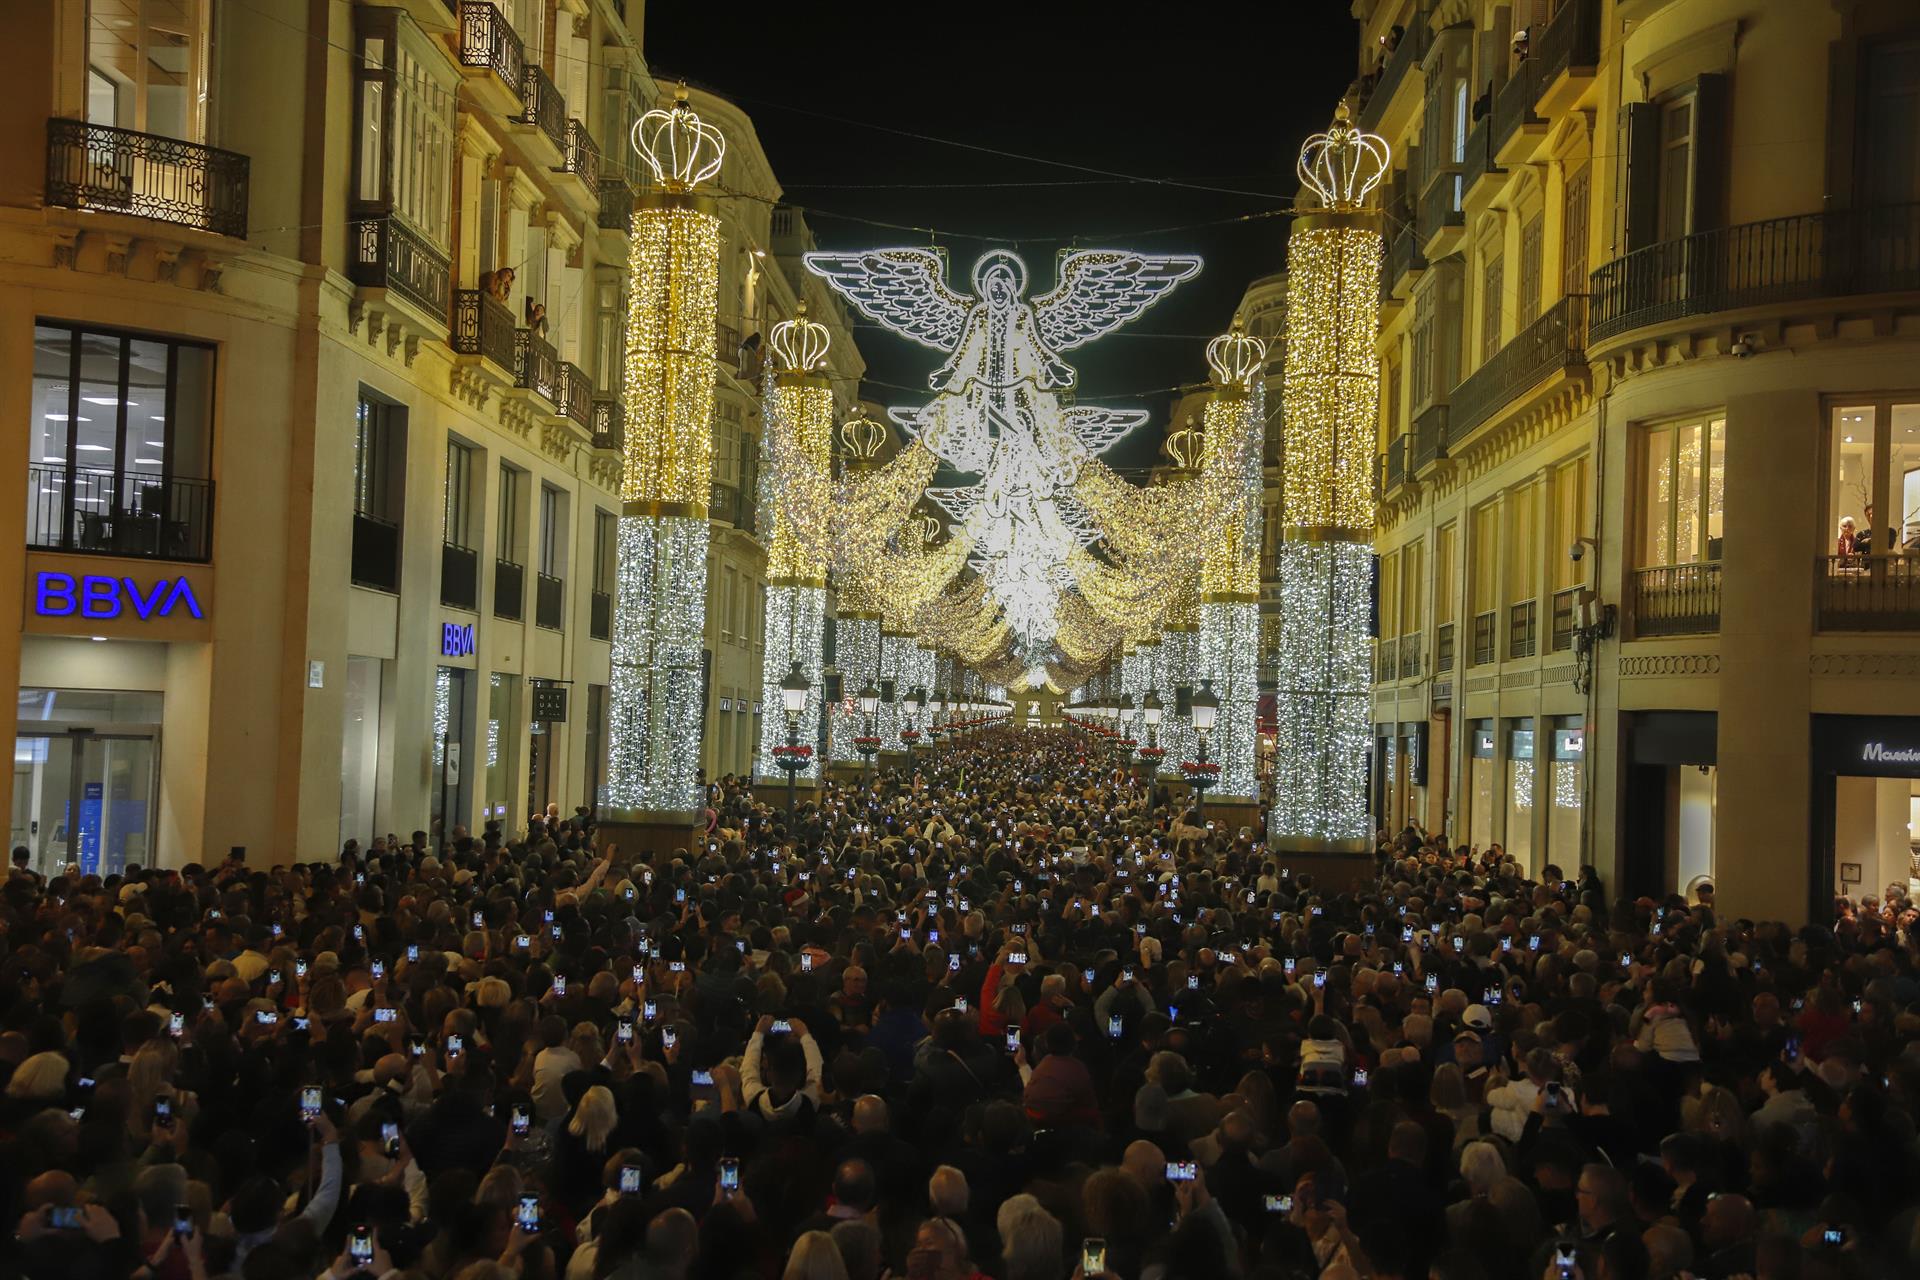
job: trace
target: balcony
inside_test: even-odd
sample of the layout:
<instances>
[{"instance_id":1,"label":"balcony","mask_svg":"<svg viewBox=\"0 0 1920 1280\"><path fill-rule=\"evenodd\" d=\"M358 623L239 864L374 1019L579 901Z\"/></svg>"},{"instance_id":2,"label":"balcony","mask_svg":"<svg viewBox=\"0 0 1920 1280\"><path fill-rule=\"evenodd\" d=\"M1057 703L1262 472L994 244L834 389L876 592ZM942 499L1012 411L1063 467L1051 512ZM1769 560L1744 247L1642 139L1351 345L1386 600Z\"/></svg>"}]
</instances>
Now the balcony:
<instances>
[{"instance_id":1,"label":"balcony","mask_svg":"<svg viewBox=\"0 0 1920 1280\"><path fill-rule=\"evenodd\" d=\"M399 584L400 527L396 522L364 512L357 512L353 515L350 575L352 584L397 595Z\"/></svg>"},{"instance_id":2,"label":"balcony","mask_svg":"<svg viewBox=\"0 0 1920 1280\"><path fill-rule=\"evenodd\" d=\"M756 507L753 493L746 487L713 481L710 485L709 518L735 527L746 532L754 532Z\"/></svg>"},{"instance_id":3,"label":"balcony","mask_svg":"<svg viewBox=\"0 0 1920 1280\"><path fill-rule=\"evenodd\" d=\"M1511 605L1508 611L1507 656L1509 660L1532 657L1537 653L1537 602L1529 600Z\"/></svg>"},{"instance_id":4,"label":"balcony","mask_svg":"<svg viewBox=\"0 0 1920 1280\"><path fill-rule=\"evenodd\" d=\"M203 562L210 558L213 484L211 480L163 476L159 473L34 463L28 465L27 547L37 550L92 553L135 558Z\"/></svg>"},{"instance_id":5,"label":"balcony","mask_svg":"<svg viewBox=\"0 0 1920 1280\"><path fill-rule=\"evenodd\" d=\"M591 381L582 369L568 362L560 361L556 378L554 404L557 415L570 420L588 434L593 430L593 406Z\"/></svg>"},{"instance_id":6,"label":"balcony","mask_svg":"<svg viewBox=\"0 0 1920 1280\"><path fill-rule=\"evenodd\" d=\"M612 596L604 591L593 591L590 596L590 611L589 634L592 639L605 641L611 639L612 621Z\"/></svg>"},{"instance_id":7,"label":"balcony","mask_svg":"<svg viewBox=\"0 0 1920 1280\"><path fill-rule=\"evenodd\" d=\"M1472 665L1479 666L1492 663L1495 658L1496 647L1497 613L1492 609L1475 615L1473 619L1473 642Z\"/></svg>"},{"instance_id":8,"label":"balcony","mask_svg":"<svg viewBox=\"0 0 1920 1280\"><path fill-rule=\"evenodd\" d=\"M1816 629L1830 631L1920 631L1920 559L1903 556L1850 556L1823 556L1816 565Z\"/></svg>"},{"instance_id":9,"label":"balcony","mask_svg":"<svg viewBox=\"0 0 1920 1280\"><path fill-rule=\"evenodd\" d=\"M1436 632L1434 669L1436 676L1453 672L1455 660L1455 628L1453 622L1438 625Z\"/></svg>"},{"instance_id":10,"label":"balcony","mask_svg":"<svg viewBox=\"0 0 1920 1280\"><path fill-rule=\"evenodd\" d=\"M590 426L591 445L594 449L620 453L624 452L624 407L618 399L598 398L592 401Z\"/></svg>"},{"instance_id":11,"label":"balcony","mask_svg":"<svg viewBox=\"0 0 1920 1280\"><path fill-rule=\"evenodd\" d=\"M477 610L478 596L478 553L472 549L450 543L443 543L442 554L440 599L443 606L472 611Z\"/></svg>"},{"instance_id":12,"label":"balcony","mask_svg":"<svg viewBox=\"0 0 1920 1280\"><path fill-rule=\"evenodd\" d=\"M630 235L635 195L635 189L624 176L608 175L601 178L599 184L598 226L603 230L613 231Z\"/></svg>"},{"instance_id":13,"label":"balcony","mask_svg":"<svg viewBox=\"0 0 1920 1280\"><path fill-rule=\"evenodd\" d=\"M449 304L451 276L449 258L403 222L386 213L349 223L352 251L347 272L353 283L364 288L388 290L403 298L444 329L450 322Z\"/></svg>"},{"instance_id":14,"label":"balcony","mask_svg":"<svg viewBox=\"0 0 1920 1280\"><path fill-rule=\"evenodd\" d=\"M1577 81L1591 76L1598 64L1600 1L1596 0L1560 0L1558 10L1552 19L1531 43L1531 59L1537 66L1537 106L1542 117L1552 118L1571 106L1579 91Z\"/></svg>"},{"instance_id":15,"label":"balcony","mask_svg":"<svg viewBox=\"0 0 1920 1280\"><path fill-rule=\"evenodd\" d=\"M1405 679L1418 678L1422 673L1421 636L1417 633L1403 634L1399 639L1399 662L1400 678Z\"/></svg>"},{"instance_id":16,"label":"balcony","mask_svg":"<svg viewBox=\"0 0 1920 1280\"><path fill-rule=\"evenodd\" d=\"M558 157L565 158L568 147L568 119L565 100L543 68L532 62L524 67L521 85L522 112L513 118L515 122L530 129L550 143Z\"/></svg>"},{"instance_id":17,"label":"balcony","mask_svg":"<svg viewBox=\"0 0 1920 1280\"><path fill-rule=\"evenodd\" d=\"M1491 122L1491 155L1493 162L1504 165L1519 163L1528 159L1534 143L1545 134L1546 124L1534 111L1539 94L1539 64L1530 57L1520 61L1507 80L1495 93L1490 113L1485 119Z\"/></svg>"},{"instance_id":18,"label":"balcony","mask_svg":"<svg viewBox=\"0 0 1920 1280\"><path fill-rule=\"evenodd\" d=\"M723 323L716 323L716 357L723 363L738 370L740 362L740 348L742 340L740 332L736 327Z\"/></svg>"},{"instance_id":19,"label":"balcony","mask_svg":"<svg viewBox=\"0 0 1920 1280\"><path fill-rule=\"evenodd\" d=\"M469 73L468 83L488 106L507 114L519 113L527 66L523 42L498 8L484 0L459 0L459 62Z\"/></svg>"},{"instance_id":20,"label":"balcony","mask_svg":"<svg viewBox=\"0 0 1920 1280\"><path fill-rule=\"evenodd\" d=\"M1417 476L1425 474L1428 469L1447 456L1450 407L1446 404L1435 404L1430 406L1415 417L1413 424L1412 471Z\"/></svg>"},{"instance_id":21,"label":"balcony","mask_svg":"<svg viewBox=\"0 0 1920 1280\"><path fill-rule=\"evenodd\" d=\"M536 573L536 597L535 622L537 627L556 631L563 629L565 584L563 579L543 573Z\"/></svg>"},{"instance_id":22,"label":"balcony","mask_svg":"<svg viewBox=\"0 0 1920 1280\"><path fill-rule=\"evenodd\" d=\"M1386 244L1386 260L1382 275L1382 299L1398 295L1403 281L1411 287L1411 277L1426 267L1426 261L1421 253L1419 232L1409 210L1404 210L1398 221L1398 229Z\"/></svg>"},{"instance_id":23,"label":"balcony","mask_svg":"<svg viewBox=\"0 0 1920 1280\"><path fill-rule=\"evenodd\" d=\"M483 358L493 363L501 374L510 378L516 373L516 333L512 313L506 305L483 290L456 290L453 296L454 313L449 345L456 354Z\"/></svg>"},{"instance_id":24,"label":"balcony","mask_svg":"<svg viewBox=\"0 0 1920 1280\"><path fill-rule=\"evenodd\" d=\"M1577 625L1577 613L1580 588L1570 588L1555 592L1551 599L1550 632L1550 652L1561 652L1571 649Z\"/></svg>"},{"instance_id":25,"label":"balcony","mask_svg":"<svg viewBox=\"0 0 1920 1280\"><path fill-rule=\"evenodd\" d=\"M1633 634L1638 638L1717 633L1719 626L1720 600L1720 564L1714 560L1695 563L1644 568L1634 571L1632 584Z\"/></svg>"},{"instance_id":26,"label":"balcony","mask_svg":"<svg viewBox=\"0 0 1920 1280\"><path fill-rule=\"evenodd\" d=\"M586 125L577 118L568 118L565 123L563 156L559 172L578 181L589 200L597 200L601 182L601 153Z\"/></svg>"},{"instance_id":27,"label":"balcony","mask_svg":"<svg viewBox=\"0 0 1920 1280\"><path fill-rule=\"evenodd\" d=\"M242 239L247 235L250 161L247 156L182 140L55 117L47 121L46 205L119 214Z\"/></svg>"},{"instance_id":28,"label":"balcony","mask_svg":"<svg viewBox=\"0 0 1920 1280\"><path fill-rule=\"evenodd\" d=\"M1396 641L1388 638L1380 638L1375 640L1374 661L1374 683L1379 684L1393 683L1398 677L1398 645Z\"/></svg>"},{"instance_id":29,"label":"balcony","mask_svg":"<svg viewBox=\"0 0 1920 1280\"><path fill-rule=\"evenodd\" d=\"M496 618L512 621L522 620L524 607L524 566L504 559L496 559L494 587L493 611Z\"/></svg>"},{"instance_id":30,"label":"balcony","mask_svg":"<svg viewBox=\"0 0 1920 1280\"><path fill-rule=\"evenodd\" d=\"M516 387L529 391L556 405L559 362L556 351L551 343L528 328L519 328L514 331L513 368Z\"/></svg>"},{"instance_id":31,"label":"balcony","mask_svg":"<svg viewBox=\"0 0 1920 1280\"><path fill-rule=\"evenodd\" d=\"M1421 196L1418 213L1418 225L1423 255L1430 262L1452 251L1458 241L1463 223L1462 203L1463 189L1463 175L1457 167L1448 167L1430 178Z\"/></svg>"},{"instance_id":32,"label":"balcony","mask_svg":"<svg viewBox=\"0 0 1920 1280\"><path fill-rule=\"evenodd\" d=\"M1465 142L1462 181L1463 192L1470 194L1480 179L1492 174L1501 174L1505 172L1495 161L1495 145L1493 135L1493 118L1490 112L1474 123Z\"/></svg>"},{"instance_id":33,"label":"balcony","mask_svg":"<svg viewBox=\"0 0 1920 1280\"><path fill-rule=\"evenodd\" d=\"M1465 379L1451 393L1451 436L1460 441L1516 400L1556 373L1584 367L1587 299L1578 295L1563 298Z\"/></svg>"},{"instance_id":34,"label":"balcony","mask_svg":"<svg viewBox=\"0 0 1920 1280\"><path fill-rule=\"evenodd\" d=\"M1920 204L1898 204L1785 217L1703 232L1639 249L1601 267L1591 274L1591 337L1595 342L1641 328L1699 315L1813 299L1920 289Z\"/></svg>"},{"instance_id":35,"label":"balcony","mask_svg":"<svg viewBox=\"0 0 1920 1280\"><path fill-rule=\"evenodd\" d=\"M1370 131L1377 130L1398 90L1407 83L1411 71L1421 61L1431 44L1432 31L1423 8L1412 15L1409 27L1402 34L1397 45L1388 53L1375 82L1359 112L1359 126Z\"/></svg>"},{"instance_id":36,"label":"balcony","mask_svg":"<svg viewBox=\"0 0 1920 1280\"><path fill-rule=\"evenodd\" d=\"M1409 461L1412 439L1411 434L1400 434L1390 439L1384 457L1384 493L1390 496L1399 488L1413 478Z\"/></svg>"}]
</instances>

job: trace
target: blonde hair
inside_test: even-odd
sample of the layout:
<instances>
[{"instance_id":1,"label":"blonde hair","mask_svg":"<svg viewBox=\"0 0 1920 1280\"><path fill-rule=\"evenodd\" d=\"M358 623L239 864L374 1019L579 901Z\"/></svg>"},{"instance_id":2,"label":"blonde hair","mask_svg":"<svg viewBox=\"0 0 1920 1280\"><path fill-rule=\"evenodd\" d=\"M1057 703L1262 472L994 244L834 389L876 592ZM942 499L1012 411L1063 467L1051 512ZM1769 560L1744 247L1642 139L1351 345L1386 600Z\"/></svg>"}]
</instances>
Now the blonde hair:
<instances>
[{"instance_id":1,"label":"blonde hair","mask_svg":"<svg viewBox=\"0 0 1920 1280\"><path fill-rule=\"evenodd\" d=\"M128 1094L127 1130L130 1136L140 1137L146 1134L153 1123L151 1113L155 1098L163 1093L172 1093L170 1081L177 1063L177 1052L171 1040L153 1039L142 1045L136 1052L127 1070Z\"/></svg>"},{"instance_id":2,"label":"blonde hair","mask_svg":"<svg viewBox=\"0 0 1920 1280\"><path fill-rule=\"evenodd\" d=\"M610 1135L619 1121L614 1096L605 1085L593 1085L581 1098L568 1125L568 1133L583 1140L587 1150L598 1153L604 1150Z\"/></svg>"},{"instance_id":3,"label":"blonde hair","mask_svg":"<svg viewBox=\"0 0 1920 1280\"><path fill-rule=\"evenodd\" d=\"M795 1241L782 1274L782 1280L849 1280L849 1275L838 1247L828 1231L812 1230L800 1235Z\"/></svg>"}]
</instances>

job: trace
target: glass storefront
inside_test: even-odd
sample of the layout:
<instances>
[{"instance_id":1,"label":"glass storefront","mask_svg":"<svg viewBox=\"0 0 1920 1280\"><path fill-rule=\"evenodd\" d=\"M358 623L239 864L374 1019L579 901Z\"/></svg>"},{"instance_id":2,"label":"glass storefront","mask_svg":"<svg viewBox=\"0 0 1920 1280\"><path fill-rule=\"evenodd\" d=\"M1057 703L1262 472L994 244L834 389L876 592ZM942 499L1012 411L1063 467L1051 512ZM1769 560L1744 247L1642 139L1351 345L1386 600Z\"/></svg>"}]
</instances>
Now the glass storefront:
<instances>
[{"instance_id":1,"label":"glass storefront","mask_svg":"<svg viewBox=\"0 0 1920 1280\"><path fill-rule=\"evenodd\" d=\"M496 672L490 675L486 726L485 769L481 819L507 820L514 774L513 745L517 740L517 712L520 677Z\"/></svg>"},{"instance_id":2,"label":"glass storefront","mask_svg":"<svg viewBox=\"0 0 1920 1280\"><path fill-rule=\"evenodd\" d=\"M342 774L340 844L356 838L365 849L375 834L375 810L380 753L383 660L374 657L350 656L347 660L343 702Z\"/></svg>"},{"instance_id":3,"label":"glass storefront","mask_svg":"<svg viewBox=\"0 0 1920 1280\"><path fill-rule=\"evenodd\" d=\"M1582 717L1559 717L1554 723L1548 799L1546 859L1558 865L1566 876L1575 878L1580 861L1583 777L1585 746Z\"/></svg>"},{"instance_id":4,"label":"glass storefront","mask_svg":"<svg viewBox=\"0 0 1920 1280\"><path fill-rule=\"evenodd\" d=\"M1495 765L1494 758L1494 732L1491 720L1476 720L1468 724L1469 770L1468 784L1469 804L1467 842L1483 850L1494 838L1493 830Z\"/></svg>"},{"instance_id":5,"label":"glass storefront","mask_svg":"<svg viewBox=\"0 0 1920 1280\"><path fill-rule=\"evenodd\" d=\"M1533 722L1529 717L1507 721L1505 849L1525 873L1532 875L1538 872L1534 857L1534 821L1536 813L1536 778Z\"/></svg>"},{"instance_id":6,"label":"glass storefront","mask_svg":"<svg viewBox=\"0 0 1920 1280\"><path fill-rule=\"evenodd\" d=\"M434 736L430 790L430 811L435 833L450 835L452 826L461 824L466 810L467 780L469 759L467 725L469 720L468 673L465 669L441 666L436 669L434 704Z\"/></svg>"},{"instance_id":7,"label":"glass storefront","mask_svg":"<svg viewBox=\"0 0 1920 1280\"><path fill-rule=\"evenodd\" d=\"M159 741L163 694L150 692L24 688L19 691L9 847L28 847L34 869L50 875L73 863L85 874L118 875L130 864L151 865L157 816Z\"/></svg>"}]
</instances>

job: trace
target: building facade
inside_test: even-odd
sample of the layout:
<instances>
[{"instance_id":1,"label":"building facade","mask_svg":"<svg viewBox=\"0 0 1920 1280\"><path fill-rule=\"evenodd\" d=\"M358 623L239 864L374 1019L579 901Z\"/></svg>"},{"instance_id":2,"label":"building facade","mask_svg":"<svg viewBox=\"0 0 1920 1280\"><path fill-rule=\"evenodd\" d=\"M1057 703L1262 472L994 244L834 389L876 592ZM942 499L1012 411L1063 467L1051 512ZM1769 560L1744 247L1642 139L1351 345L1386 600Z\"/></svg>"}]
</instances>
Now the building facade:
<instances>
[{"instance_id":1,"label":"building facade","mask_svg":"<svg viewBox=\"0 0 1920 1280\"><path fill-rule=\"evenodd\" d=\"M19 695L8 831L42 865L180 864L243 849L253 863L330 856L348 839L522 821L530 810L592 805L604 773L629 215L641 180L627 136L659 96L638 47L639 0L426 0L305 7L294 17L202 0L49 1L16 25L33 70L0 90L15 121L0 187L0 362L0 480L27 501L1 505L0 590L0 681ZM712 771L729 769L727 681L751 689L759 596L748 459L756 452L753 334L791 304L792 290L762 263L775 184L743 115L703 99L736 146L727 177L755 198L731 201L720 338L713 582L735 594L708 612L711 680L702 756Z\"/></svg>"},{"instance_id":2,"label":"building facade","mask_svg":"<svg viewBox=\"0 0 1920 1280\"><path fill-rule=\"evenodd\" d=\"M1497 842L1534 872L1593 863L1618 893L1682 892L1709 879L1735 914L1794 920L1826 917L1834 894L1876 894L1912 879L1911 825L1920 811L1920 560L1920 385L1920 24L1899 0L1538 0L1498 5L1457 0L1363 0L1358 118L1393 146L1383 293L1378 625L1372 798L1383 824L1416 820L1475 847Z\"/></svg>"}]
</instances>

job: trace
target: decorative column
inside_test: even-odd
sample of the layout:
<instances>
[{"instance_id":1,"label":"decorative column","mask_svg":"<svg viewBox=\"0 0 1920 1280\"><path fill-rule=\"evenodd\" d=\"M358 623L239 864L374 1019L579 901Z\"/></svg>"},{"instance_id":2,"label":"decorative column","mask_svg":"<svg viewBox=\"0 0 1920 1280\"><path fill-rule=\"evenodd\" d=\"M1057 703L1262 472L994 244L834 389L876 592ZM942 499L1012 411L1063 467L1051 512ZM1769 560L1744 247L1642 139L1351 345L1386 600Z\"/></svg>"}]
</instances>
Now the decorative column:
<instances>
[{"instance_id":1,"label":"decorative column","mask_svg":"<svg viewBox=\"0 0 1920 1280\"><path fill-rule=\"evenodd\" d=\"M1257 815L1256 741L1259 565L1263 443L1265 416L1263 383L1266 344L1236 329L1209 342L1206 352L1213 383L1205 410L1203 485L1210 506L1201 576L1199 674L1209 680L1220 707L1209 740L1209 761L1220 766L1208 802L1226 830L1255 825Z\"/></svg>"},{"instance_id":2,"label":"decorative column","mask_svg":"<svg viewBox=\"0 0 1920 1280\"><path fill-rule=\"evenodd\" d=\"M819 720L824 688L822 665L827 574L825 562L795 534L780 495L782 461L807 465L822 481L830 475L833 423L833 399L829 380L821 371L831 342L828 328L807 318L804 301L795 319L774 325L767 344L773 356L765 385L760 509L770 521L761 703L764 709L777 705L783 681L789 678L795 662L810 685L800 719L803 744L809 744ZM775 751L787 748L786 726L780 717L763 714L754 770L755 780L772 780L786 772L797 787L815 787L822 775L820 759L809 754L802 767L790 770L776 763ZM777 452L769 441L778 432L792 447ZM856 689L864 681L861 672L849 673Z\"/></svg>"},{"instance_id":3,"label":"decorative column","mask_svg":"<svg viewBox=\"0 0 1920 1280\"><path fill-rule=\"evenodd\" d=\"M1306 854L1363 854L1371 851L1365 774L1369 735L1369 624L1375 509L1370 485L1380 386L1376 341L1382 239L1377 212L1367 207L1369 196L1390 165L1387 144L1351 125L1344 105L1330 130L1308 140L1297 166L1306 194L1318 197L1322 211L1295 218L1289 242L1288 350L1283 385L1284 449L1275 797L1268 837L1274 847Z\"/></svg>"},{"instance_id":4,"label":"decorative column","mask_svg":"<svg viewBox=\"0 0 1920 1280\"><path fill-rule=\"evenodd\" d=\"M649 851L686 847L705 802L698 777L708 538L707 504L711 479L716 302L722 230L711 198L697 188L720 171L725 145L721 133L694 114L682 92L670 110L650 110L635 125L631 139L655 180L633 210L623 396L626 424L608 732L607 837Z\"/></svg>"}]
</instances>

